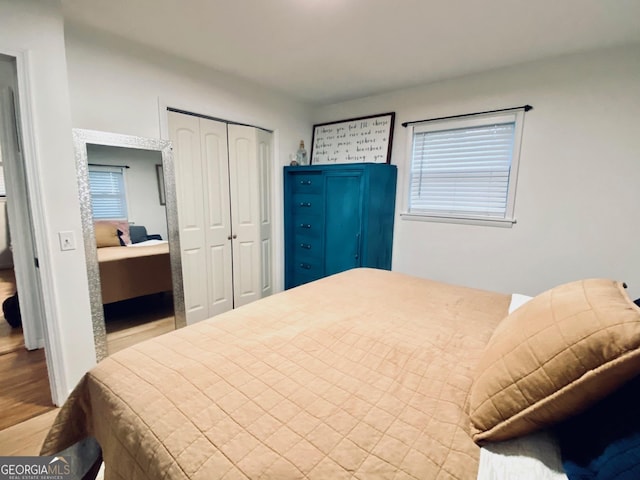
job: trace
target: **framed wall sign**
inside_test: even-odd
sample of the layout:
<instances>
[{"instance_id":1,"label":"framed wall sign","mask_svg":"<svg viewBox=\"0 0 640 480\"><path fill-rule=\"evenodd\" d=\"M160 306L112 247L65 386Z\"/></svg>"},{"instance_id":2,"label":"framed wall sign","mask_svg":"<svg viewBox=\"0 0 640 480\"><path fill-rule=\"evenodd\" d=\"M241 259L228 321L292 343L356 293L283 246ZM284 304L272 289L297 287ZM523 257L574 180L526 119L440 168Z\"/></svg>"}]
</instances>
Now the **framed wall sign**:
<instances>
[{"instance_id":1,"label":"framed wall sign","mask_svg":"<svg viewBox=\"0 0 640 480\"><path fill-rule=\"evenodd\" d=\"M395 117L395 112L388 113L350 119L314 125L311 149L310 164L363 163L390 163L394 123Z\"/></svg>"}]
</instances>

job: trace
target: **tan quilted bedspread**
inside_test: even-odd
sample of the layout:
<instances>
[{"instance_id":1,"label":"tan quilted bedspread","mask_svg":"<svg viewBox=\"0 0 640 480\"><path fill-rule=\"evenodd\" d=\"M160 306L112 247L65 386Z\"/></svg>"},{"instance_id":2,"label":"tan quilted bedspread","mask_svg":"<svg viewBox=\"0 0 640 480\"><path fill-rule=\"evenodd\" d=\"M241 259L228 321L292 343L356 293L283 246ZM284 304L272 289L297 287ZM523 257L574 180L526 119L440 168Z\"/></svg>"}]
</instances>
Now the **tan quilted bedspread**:
<instances>
[{"instance_id":1,"label":"tan quilted bedspread","mask_svg":"<svg viewBox=\"0 0 640 480\"><path fill-rule=\"evenodd\" d=\"M43 446L42 454L56 453L87 434L95 435L103 449L106 479L233 479L237 478L320 479L360 478L475 479L480 449L470 440L466 404L475 365L496 324L507 314L509 296L448 285L385 271L357 269L286 291L206 321L150 340L110 356L85 376L62 409Z\"/></svg>"}]
</instances>

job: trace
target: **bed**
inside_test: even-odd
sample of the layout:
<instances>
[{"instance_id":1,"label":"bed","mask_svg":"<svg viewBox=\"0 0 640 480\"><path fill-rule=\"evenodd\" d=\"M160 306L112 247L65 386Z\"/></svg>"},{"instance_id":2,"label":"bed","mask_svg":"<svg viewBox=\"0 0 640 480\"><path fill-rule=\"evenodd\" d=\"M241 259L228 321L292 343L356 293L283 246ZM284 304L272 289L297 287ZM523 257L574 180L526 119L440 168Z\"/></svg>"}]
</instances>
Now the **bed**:
<instances>
[{"instance_id":1,"label":"bed","mask_svg":"<svg viewBox=\"0 0 640 480\"><path fill-rule=\"evenodd\" d=\"M558 301L575 295L562 289L559 294L534 299L508 316L512 296L440 283L381 270L355 269L274 295L224 314L131 347L107 358L85 375L62 408L42 447L42 455L52 455L92 435L102 448L106 479L359 478L476 479L482 446L527 435L549 422L549 396L556 402L568 387L573 396L569 406L556 405L555 412L588 406L633 376L640 335L640 312L625 303L623 322L632 336L632 365L621 369L620 354L607 371L615 377L602 392L587 396L574 390L582 385L584 373L575 380L563 371L568 383L559 387L547 362L519 376L508 370L515 388L504 380L504 369L495 367L496 355L506 358L537 338L527 311L539 316L543 305L552 304L550 317L562 323L567 314L556 310ZM534 389L542 398L527 395L525 406L518 395L527 388L521 380L537 376L553 378L552 395L540 384ZM530 339L513 347L503 343L510 328ZM583 359L588 378L597 369ZM580 341L572 343L568 350L581 351L583 334ZM604 298L597 282L595 297ZM574 397L583 398L583 404L576 407ZM606 330L611 352L611 332ZM514 366L521 371L526 361ZM594 303L591 293L585 303Z\"/></svg>"},{"instance_id":2,"label":"bed","mask_svg":"<svg viewBox=\"0 0 640 480\"><path fill-rule=\"evenodd\" d=\"M159 235L148 235L145 227L141 225L131 225L125 220L105 220L94 222L94 230L95 234L103 305L146 295L172 291L172 282L169 246L167 241L163 241Z\"/></svg>"}]
</instances>

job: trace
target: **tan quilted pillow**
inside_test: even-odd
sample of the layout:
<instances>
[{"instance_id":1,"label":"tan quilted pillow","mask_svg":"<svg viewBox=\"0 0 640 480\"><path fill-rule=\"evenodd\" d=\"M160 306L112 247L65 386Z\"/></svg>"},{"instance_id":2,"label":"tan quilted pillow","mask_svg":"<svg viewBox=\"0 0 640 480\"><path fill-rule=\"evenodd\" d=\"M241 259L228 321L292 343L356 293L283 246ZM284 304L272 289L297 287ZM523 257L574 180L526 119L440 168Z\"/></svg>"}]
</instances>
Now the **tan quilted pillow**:
<instances>
[{"instance_id":1,"label":"tan quilted pillow","mask_svg":"<svg viewBox=\"0 0 640 480\"><path fill-rule=\"evenodd\" d=\"M513 438L552 424L585 409L640 373L640 309L629 299L620 283L601 279L592 279L561 285L539 295L505 318L496 329L486 348L479 365L470 396L470 412L472 435L476 442Z\"/></svg>"},{"instance_id":2,"label":"tan quilted pillow","mask_svg":"<svg viewBox=\"0 0 640 480\"><path fill-rule=\"evenodd\" d=\"M117 233L118 229L115 224L108 222L98 221L94 223L94 227L96 240L96 248L115 246L120 246L120 240Z\"/></svg>"}]
</instances>

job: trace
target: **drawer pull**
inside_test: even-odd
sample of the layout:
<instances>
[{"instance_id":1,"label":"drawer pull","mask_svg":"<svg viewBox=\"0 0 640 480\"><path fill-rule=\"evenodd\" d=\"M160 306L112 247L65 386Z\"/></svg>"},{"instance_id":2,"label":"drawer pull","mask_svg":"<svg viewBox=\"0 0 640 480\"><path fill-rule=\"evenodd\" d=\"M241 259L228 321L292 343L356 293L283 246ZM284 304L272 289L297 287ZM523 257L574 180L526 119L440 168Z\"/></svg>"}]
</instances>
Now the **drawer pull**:
<instances>
[{"instance_id":1,"label":"drawer pull","mask_svg":"<svg viewBox=\"0 0 640 480\"><path fill-rule=\"evenodd\" d=\"M312 183L312 181L310 180L301 180L300 183L302 185L311 185Z\"/></svg>"},{"instance_id":2,"label":"drawer pull","mask_svg":"<svg viewBox=\"0 0 640 480\"><path fill-rule=\"evenodd\" d=\"M311 207L311 202L300 202L299 206L302 207Z\"/></svg>"},{"instance_id":3,"label":"drawer pull","mask_svg":"<svg viewBox=\"0 0 640 480\"><path fill-rule=\"evenodd\" d=\"M301 243L300 246L301 248L309 250L312 248L311 244L309 244Z\"/></svg>"},{"instance_id":4,"label":"drawer pull","mask_svg":"<svg viewBox=\"0 0 640 480\"><path fill-rule=\"evenodd\" d=\"M300 227L305 229L309 229L311 228L311 224L300 224Z\"/></svg>"},{"instance_id":5,"label":"drawer pull","mask_svg":"<svg viewBox=\"0 0 640 480\"><path fill-rule=\"evenodd\" d=\"M309 270L311 269L311 265L310 264L302 263L300 264L300 268L307 270Z\"/></svg>"}]
</instances>

